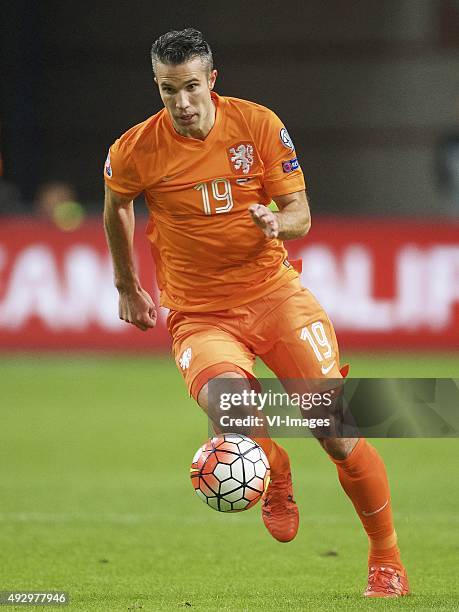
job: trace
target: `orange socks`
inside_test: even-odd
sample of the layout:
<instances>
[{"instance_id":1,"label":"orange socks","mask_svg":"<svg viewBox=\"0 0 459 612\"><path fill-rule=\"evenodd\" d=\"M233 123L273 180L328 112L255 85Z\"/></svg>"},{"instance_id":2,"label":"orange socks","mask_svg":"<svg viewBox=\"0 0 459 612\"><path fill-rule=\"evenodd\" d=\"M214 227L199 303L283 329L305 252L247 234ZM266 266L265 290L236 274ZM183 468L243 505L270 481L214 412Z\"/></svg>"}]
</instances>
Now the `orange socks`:
<instances>
[{"instance_id":1,"label":"orange socks","mask_svg":"<svg viewBox=\"0 0 459 612\"><path fill-rule=\"evenodd\" d=\"M339 480L344 490L352 502L368 536L370 545L369 558L369 565L386 565L399 569L403 569L397 544L397 537L394 528L391 507L389 486L384 463L374 447L362 438L357 443L351 453L346 459L338 460L330 457L337 467Z\"/></svg>"},{"instance_id":2,"label":"orange socks","mask_svg":"<svg viewBox=\"0 0 459 612\"><path fill-rule=\"evenodd\" d=\"M268 437L264 438L260 438L253 438L261 447L267 456L271 470L271 477L273 480L279 475L287 473L290 471L290 463L288 455L284 448Z\"/></svg>"}]
</instances>

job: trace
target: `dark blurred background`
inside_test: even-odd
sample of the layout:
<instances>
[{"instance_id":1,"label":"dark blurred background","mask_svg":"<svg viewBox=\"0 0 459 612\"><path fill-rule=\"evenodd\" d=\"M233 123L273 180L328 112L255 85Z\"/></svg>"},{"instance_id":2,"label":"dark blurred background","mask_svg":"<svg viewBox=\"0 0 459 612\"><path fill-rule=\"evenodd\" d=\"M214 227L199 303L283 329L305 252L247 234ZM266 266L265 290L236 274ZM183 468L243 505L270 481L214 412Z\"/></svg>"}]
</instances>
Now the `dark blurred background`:
<instances>
[{"instance_id":1,"label":"dark blurred background","mask_svg":"<svg viewBox=\"0 0 459 612\"><path fill-rule=\"evenodd\" d=\"M315 213L424 216L459 215L459 0L387 0L256 2L237 0L225 3L195 2L148 2L144 0L125 2L72 2L15 0L2 7L0 140L3 165L3 201L8 200L10 212L32 211L44 185L56 182L71 189L70 198L79 200L89 211L100 211L103 191L101 172L108 147L123 131L161 109L161 101L153 83L149 55L152 41L166 30L192 26L202 30L213 49L219 77L216 89L220 94L245 98L269 106L281 116L293 137L306 176Z\"/></svg>"}]
</instances>

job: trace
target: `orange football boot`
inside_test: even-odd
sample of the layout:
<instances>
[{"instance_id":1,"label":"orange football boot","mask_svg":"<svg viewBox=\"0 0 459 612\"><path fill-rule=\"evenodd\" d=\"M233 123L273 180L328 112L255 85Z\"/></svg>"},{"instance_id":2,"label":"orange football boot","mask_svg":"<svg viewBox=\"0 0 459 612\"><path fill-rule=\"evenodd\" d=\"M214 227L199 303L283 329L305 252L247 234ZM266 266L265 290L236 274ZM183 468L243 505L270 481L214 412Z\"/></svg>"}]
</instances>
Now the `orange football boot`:
<instances>
[{"instance_id":1,"label":"orange football boot","mask_svg":"<svg viewBox=\"0 0 459 612\"><path fill-rule=\"evenodd\" d=\"M363 596L367 597L378 597L393 598L408 595L410 592L407 576L405 570L400 571L390 567L378 567L372 566L369 569L368 584Z\"/></svg>"},{"instance_id":2,"label":"orange football boot","mask_svg":"<svg viewBox=\"0 0 459 612\"><path fill-rule=\"evenodd\" d=\"M262 516L265 526L274 538L281 542L288 542L294 539L297 533L299 524L299 513L297 505L293 498L292 480L289 472L271 481L263 497Z\"/></svg>"}]
</instances>

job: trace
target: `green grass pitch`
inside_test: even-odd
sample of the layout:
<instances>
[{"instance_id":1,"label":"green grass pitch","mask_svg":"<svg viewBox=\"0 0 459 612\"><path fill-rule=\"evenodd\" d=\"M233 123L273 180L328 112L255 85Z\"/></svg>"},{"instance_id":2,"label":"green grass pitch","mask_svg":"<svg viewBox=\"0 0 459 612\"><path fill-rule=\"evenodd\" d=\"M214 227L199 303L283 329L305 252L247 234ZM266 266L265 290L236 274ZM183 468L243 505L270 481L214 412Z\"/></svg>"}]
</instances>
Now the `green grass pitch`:
<instances>
[{"instance_id":1,"label":"green grass pitch","mask_svg":"<svg viewBox=\"0 0 459 612\"><path fill-rule=\"evenodd\" d=\"M350 503L340 489L333 465L314 440L285 440L292 459L296 495L302 518L297 540L285 545L272 540L261 521L259 505L244 513L224 515L207 508L193 492L187 471L196 448L207 438L206 420L188 396L171 359L85 356L71 358L12 356L0 358L1 420L0 461L0 590L66 590L71 596L70 610L145 611L185 609L246 611L261 610L458 610L459 508L459 439L378 440L374 442L386 461L392 486L394 514L403 556L409 572L413 595L401 600L364 601L361 596L366 580L367 541ZM459 355L393 356L350 355L353 376L459 376Z\"/></svg>"}]
</instances>

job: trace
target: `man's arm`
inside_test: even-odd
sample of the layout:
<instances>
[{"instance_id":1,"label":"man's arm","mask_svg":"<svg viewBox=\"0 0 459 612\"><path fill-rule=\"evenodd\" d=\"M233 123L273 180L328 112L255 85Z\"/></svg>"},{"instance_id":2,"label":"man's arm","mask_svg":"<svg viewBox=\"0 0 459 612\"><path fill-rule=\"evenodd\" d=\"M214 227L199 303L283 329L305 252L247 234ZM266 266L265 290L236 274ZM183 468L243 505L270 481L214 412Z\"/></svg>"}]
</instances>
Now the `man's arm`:
<instances>
[{"instance_id":1,"label":"man's arm","mask_svg":"<svg viewBox=\"0 0 459 612\"><path fill-rule=\"evenodd\" d=\"M133 246L133 241L135 222L133 204L132 200L114 192L106 184L105 189L104 224L105 231L112 258L115 278L115 284L119 293L119 315L121 319L136 326L143 331L155 326L157 317L156 308L150 295L142 288L134 265Z\"/></svg>"},{"instance_id":2,"label":"man's arm","mask_svg":"<svg viewBox=\"0 0 459 612\"><path fill-rule=\"evenodd\" d=\"M311 226L311 221L309 205L307 199L306 192L303 190L294 193L275 197L274 199L279 209L277 213L264 206L259 204L255 204L249 207L249 211L255 224L259 227L268 238L277 238L281 240L290 240L302 237L307 234Z\"/></svg>"}]
</instances>

